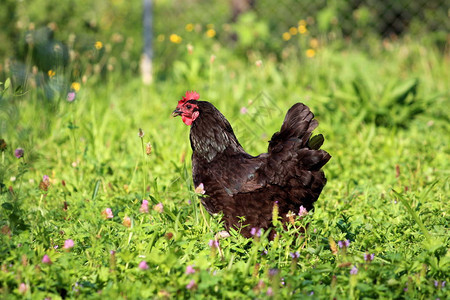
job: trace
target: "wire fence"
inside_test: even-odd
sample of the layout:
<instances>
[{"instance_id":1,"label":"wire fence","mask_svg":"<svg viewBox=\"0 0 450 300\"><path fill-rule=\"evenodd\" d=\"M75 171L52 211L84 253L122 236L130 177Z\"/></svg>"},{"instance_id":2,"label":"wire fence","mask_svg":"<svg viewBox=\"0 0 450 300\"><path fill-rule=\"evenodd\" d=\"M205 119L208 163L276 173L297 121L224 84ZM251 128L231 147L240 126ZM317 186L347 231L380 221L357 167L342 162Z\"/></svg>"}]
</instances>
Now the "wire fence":
<instances>
[{"instance_id":1,"label":"wire fence","mask_svg":"<svg viewBox=\"0 0 450 300\"><path fill-rule=\"evenodd\" d=\"M356 35L358 30L371 28L381 36L398 36L410 31L427 30L431 31L440 30L448 30L449 26L448 18L449 8L449 1L441 0L433 0L429 1L423 0L414 1L364 0L336 1L327 1L323 0L315 1L305 1L301 0L293 1L282 1L276 3L272 1L262 0L253 0L255 9L262 18L274 19L274 23L288 25L285 23L291 23L296 19L306 19L311 18L317 21L322 30L328 30L333 26L339 27L342 31L344 35Z\"/></svg>"},{"instance_id":2,"label":"wire fence","mask_svg":"<svg viewBox=\"0 0 450 300\"><path fill-rule=\"evenodd\" d=\"M443 49L448 49L450 22L450 0L347 0L315 0L235 0L221 1L199 0L170 0L160 1L150 0L132 1L116 0L112 1L102 0L96 1L80 0L75 9L71 3L52 0L3 0L0 15L0 79L7 77L12 68L25 69L27 61L45 74L56 68L66 68L70 61L74 70L82 69L84 73L106 73L110 70L120 70L134 73L138 71L144 43L143 32L153 31L152 47L147 54L150 58L152 52L160 70L168 70L172 63L192 44L205 46L211 49L217 44L231 49L234 54L245 56L252 50L282 55L287 42L293 44L302 39L292 39L293 35L300 34L308 35L312 49L317 41L352 41L370 48L373 41L421 36ZM143 22L144 3L152 3L151 23Z\"/></svg>"},{"instance_id":3,"label":"wire fence","mask_svg":"<svg viewBox=\"0 0 450 300\"><path fill-rule=\"evenodd\" d=\"M281 33L300 20L305 20L310 24L316 24L319 30L323 32L330 31L340 31L345 37L360 37L364 31L372 31L382 37L397 37L406 33L433 32L439 32L448 33L450 26L449 20L450 10L450 2L446 0L419 0L415 1L399 0L395 1L387 0L338 0L334 1L318 0L314 1L306 0L284 0L280 1L266 0L230 0L221 4L211 4L211 1L199 0L189 1L172 1L172 5L160 7L162 15L166 15L165 9L169 9L174 17L183 16L184 21L194 17L197 22L232 23L238 22L241 15L254 12L257 20L267 20L270 28L274 33ZM205 6L212 10L206 14ZM157 12L158 14L158 5L156 1Z\"/></svg>"}]
</instances>

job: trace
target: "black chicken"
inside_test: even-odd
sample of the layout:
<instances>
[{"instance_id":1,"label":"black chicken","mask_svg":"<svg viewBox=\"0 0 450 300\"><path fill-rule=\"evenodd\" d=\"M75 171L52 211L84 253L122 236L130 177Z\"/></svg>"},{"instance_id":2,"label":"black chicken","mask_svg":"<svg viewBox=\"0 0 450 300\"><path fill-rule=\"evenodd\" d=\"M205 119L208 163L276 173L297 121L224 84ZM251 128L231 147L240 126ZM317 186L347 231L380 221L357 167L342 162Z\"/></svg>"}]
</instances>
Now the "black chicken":
<instances>
[{"instance_id":1,"label":"black chicken","mask_svg":"<svg viewBox=\"0 0 450 300\"><path fill-rule=\"evenodd\" d=\"M211 103L199 100L199 94L195 92L187 92L171 115L181 116L184 123L191 126L190 139L192 150L192 165L193 179L195 186L203 185L206 196L202 198L202 203L210 214L222 212L226 229L234 228L240 231L243 236L249 237L260 228L267 230L272 226L272 216L274 205L278 206L279 215L284 223L289 220L289 213L298 213L301 206L308 211L313 209L313 204L318 198L326 182L322 168L331 157L327 152L319 149L324 139L321 134L310 139L311 133L318 125L313 114L305 104L298 103L290 108L279 132L275 133L269 142L268 152L255 157L245 152L234 134L232 127L226 119Z\"/></svg>"}]
</instances>

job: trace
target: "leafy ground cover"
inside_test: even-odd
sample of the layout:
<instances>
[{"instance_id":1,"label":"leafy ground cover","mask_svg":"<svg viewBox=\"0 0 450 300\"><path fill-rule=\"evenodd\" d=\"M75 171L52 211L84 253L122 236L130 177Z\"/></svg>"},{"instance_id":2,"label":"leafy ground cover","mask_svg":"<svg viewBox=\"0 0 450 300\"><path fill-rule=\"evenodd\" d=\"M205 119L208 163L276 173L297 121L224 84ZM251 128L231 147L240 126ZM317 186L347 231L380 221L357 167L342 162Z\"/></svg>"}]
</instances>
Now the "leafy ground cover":
<instances>
[{"instance_id":1,"label":"leafy ground cover","mask_svg":"<svg viewBox=\"0 0 450 300\"><path fill-rule=\"evenodd\" d=\"M448 226L449 222L449 126L448 59L431 46L424 47L414 40L375 46L367 51L324 46L308 56L296 55L295 48L287 49L280 60L255 54L245 61L232 58L225 48L197 49L175 61L169 77L157 79L151 87L143 87L140 80L112 72L103 83L95 76L72 84L68 92L58 89L62 79L58 71L50 75L46 87L25 90L14 88L8 80L2 84L1 108L0 217L0 293L3 298L172 298L393 298L444 299L448 291L450 263ZM190 150L187 127L179 120L168 117L179 99L188 88L197 90L202 98L213 102L231 122L242 145L252 154L264 152L271 134L278 129L288 108L295 102L304 102L314 111L320 123L318 131L326 136L324 147L333 157L325 168L328 182L312 214L296 217L288 232L279 227L275 241L267 241L267 233L256 233L254 239L246 239L233 231L230 238L215 240L216 233L222 230L219 216L209 216L198 202L201 194L194 192L190 171ZM307 228L303 236L294 235L301 228Z\"/></svg>"}]
</instances>

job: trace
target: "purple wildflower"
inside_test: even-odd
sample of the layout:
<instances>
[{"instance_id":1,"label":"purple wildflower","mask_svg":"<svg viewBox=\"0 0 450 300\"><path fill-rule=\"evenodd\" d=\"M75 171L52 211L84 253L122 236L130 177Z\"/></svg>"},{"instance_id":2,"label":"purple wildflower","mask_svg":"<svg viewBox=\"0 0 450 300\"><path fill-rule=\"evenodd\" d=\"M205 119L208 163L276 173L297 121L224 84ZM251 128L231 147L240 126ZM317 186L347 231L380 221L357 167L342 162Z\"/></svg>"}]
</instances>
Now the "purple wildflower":
<instances>
[{"instance_id":1,"label":"purple wildflower","mask_svg":"<svg viewBox=\"0 0 450 300\"><path fill-rule=\"evenodd\" d=\"M273 289L270 287L268 287L267 292L268 297L269 296L273 296Z\"/></svg>"},{"instance_id":2,"label":"purple wildflower","mask_svg":"<svg viewBox=\"0 0 450 300\"><path fill-rule=\"evenodd\" d=\"M191 280L186 286L186 289L190 290L191 289L195 288L196 285L195 280Z\"/></svg>"},{"instance_id":3,"label":"purple wildflower","mask_svg":"<svg viewBox=\"0 0 450 300\"><path fill-rule=\"evenodd\" d=\"M63 248L66 249L70 249L74 247L74 241L72 239L69 239L65 240Z\"/></svg>"},{"instance_id":4,"label":"purple wildflower","mask_svg":"<svg viewBox=\"0 0 450 300\"><path fill-rule=\"evenodd\" d=\"M186 269L185 273L188 274L194 274L195 272L195 270L194 265L188 265L186 268Z\"/></svg>"},{"instance_id":5,"label":"purple wildflower","mask_svg":"<svg viewBox=\"0 0 450 300\"><path fill-rule=\"evenodd\" d=\"M299 256L299 252L294 252L296 253L291 252L293 253L290 253L290 256L294 259L298 259L300 255Z\"/></svg>"},{"instance_id":6,"label":"purple wildflower","mask_svg":"<svg viewBox=\"0 0 450 300\"><path fill-rule=\"evenodd\" d=\"M83 287L82 286L79 282L75 282L74 286L72 288L73 291L77 293L80 291L79 288L79 287Z\"/></svg>"},{"instance_id":7,"label":"purple wildflower","mask_svg":"<svg viewBox=\"0 0 450 300\"><path fill-rule=\"evenodd\" d=\"M68 102L73 102L76 98L76 92L72 91L70 91L69 93L68 91L67 97L68 98L66 98Z\"/></svg>"},{"instance_id":8,"label":"purple wildflower","mask_svg":"<svg viewBox=\"0 0 450 300\"><path fill-rule=\"evenodd\" d=\"M163 212L164 208L163 204L160 202L153 207L153 208L156 212L161 213Z\"/></svg>"},{"instance_id":9,"label":"purple wildflower","mask_svg":"<svg viewBox=\"0 0 450 300\"><path fill-rule=\"evenodd\" d=\"M22 148L17 148L14 153L15 156L17 156L15 157L19 159L23 157L24 155L24 149Z\"/></svg>"},{"instance_id":10,"label":"purple wildflower","mask_svg":"<svg viewBox=\"0 0 450 300\"><path fill-rule=\"evenodd\" d=\"M52 265L52 262L50 258L47 254L45 254L42 259L42 263L50 265L51 263Z\"/></svg>"},{"instance_id":11,"label":"purple wildflower","mask_svg":"<svg viewBox=\"0 0 450 300\"><path fill-rule=\"evenodd\" d=\"M106 208L103 212L102 210L102 215L107 219L112 219L114 217L111 208Z\"/></svg>"},{"instance_id":12,"label":"purple wildflower","mask_svg":"<svg viewBox=\"0 0 450 300\"><path fill-rule=\"evenodd\" d=\"M445 287L446 283L446 281L442 281L441 286L443 289Z\"/></svg>"},{"instance_id":13,"label":"purple wildflower","mask_svg":"<svg viewBox=\"0 0 450 300\"><path fill-rule=\"evenodd\" d=\"M274 268L270 269L269 270L269 276L272 277L277 275L279 271L278 269Z\"/></svg>"},{"instance_id":14,"label":"purple wildflower","mask_svg":"<svg viewBox=\"0 0 450 300\"><path fill-rule=\"evenodd\" d=\"M358 272L358 270L356 266L352 266L354 267L350 270L350 274L352 275L356 275Z\"/></svg>"},{"instance_id":15,"label":"purple wildflower","mask_svg":"<svg viewBox=\"0 0 450 300\"><path fill-rule=\"evenodd\" d=\"M142 213L148 213L148 200L144 200L146 199L142 200L142 202L141 206L139 210Z\"/></svg>"},{"instance_id":16,"label":"purple wildflower","mask_svg":"<svg viewBox=\"0 0 450 300\"><path fill-rule=\"evenodd\" d=\"M44 175L42 180L45 184L49 185L50 183L50 179L48 175Z\"/></svg>"},{"instance_id":17,"label":"purple wildflower","mask_svg":"<svg viewBox=\"0 0 450 300\"><path fill-rule=\"evenodd\" d=\"M139 269L143 270L147 270L149 267L146 261L141 261L139 264Z\"/></svg>"},{"instance_id":18,"label":"purple wildflower","mask_svg":"<svg viewBox=\"0 0 450 300\"><path fill-rule=\"evenodd\" d=\"M216 240L212 240L214 239L210 240L208 244L210 246L208 247L215 248L219 248L219 242Z\"/></svg>"},{"instance_id":19,"label":"purple wildflower","mask_svg":"<svg viewBox=\"0 0 450 300\"><path fill-rule=\"evenodd\" d=\"M435 280L434 281L434 286L437 288L439 285L439 281Z\"/></svg>"},{"instance_id":20,"label":"purple wildflower","mask_svg":"<svg viewBox=\"0 0 450 300\"><path fill-rule=\"evenodd\" d=\"M350 242L348 239L344 241L338 241L338 246L341 248L348 248L350 244Z\"/></svg>"},{"instance_id":21,"label":"purple wildflower","mask_svg":"<svg viewBox=\"0 0 450 300\"><path fill-rule=\"evenodd\" d=\"M368 262L373 261L374 257L374 254L370 254L366 253L364 255L364 260Z\"/></svg>"},{"instance_id":22,"label":"purple wildflower","mask_svg":"<svg viewBox=\"0 0 450 300\"><path fill-rule=\"evenodd\" d=\"M262 289L264 286L265 285L263 280L260 279L258 282L257 286L256 286L258 289Z\"/></svg>"},{"instance_id":23,"label":"purple wildflower","mask_svg":"<svg viewBox=\"0 0 450 300\"><path fill-rule=\"evenodd\" d=\"M27 284L23 283L20 283L18 290L19 290L19 293L24 294L28 291L29 288Z\"/></svg>"},{"instance_id":24,"label":"purple wildflower","mask_svg":"<svg viewBox=\"0 0 450 300\"><path fill-rule=\"evenodd\" d=\"M240 110L240 113L243 114L247 114L248 110L246 107L242 107Z\"/></svg>"},{"instance_id":25,"label":"purple wildflower","mask_svg":"<svg viewBox=\"0 0 450 300\"><path fill-rule=\"evenodd\" d=\"M255 236L260 237L262 232L260 227L259 229L255 227L253 227L250 232L252 236Z\"/></svg>"},{"instance_id":26,"label":"purple wildflower","mask_svg":"<svg viewBox=\"0 0 450 300\"><path fill-rule=\"evenodd\" d=\"M302 206L300 206L298 215L300 216L298 217L302 217L308 214L308 211Z\"/></svg>"},{"instance_id":27,"label":"purple wildflower","mask_svg":"<svg viewBox=\"0 0 450 300\"><path fill-rule=\"evenodd\" d=\"M312 296L314 295L314 291L311 291L309 295Z\"/></svg>"}]
</instances>

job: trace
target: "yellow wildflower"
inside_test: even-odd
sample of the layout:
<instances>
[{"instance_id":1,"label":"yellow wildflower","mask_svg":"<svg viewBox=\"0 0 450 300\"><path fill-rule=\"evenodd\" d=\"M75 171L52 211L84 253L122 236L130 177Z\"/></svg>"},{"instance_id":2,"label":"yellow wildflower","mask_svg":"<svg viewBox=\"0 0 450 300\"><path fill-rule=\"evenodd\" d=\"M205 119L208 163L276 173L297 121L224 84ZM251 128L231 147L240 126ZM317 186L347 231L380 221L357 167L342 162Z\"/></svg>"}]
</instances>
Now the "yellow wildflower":
<instances>
[{"instance_id":1,"label":"yellow wildflower","mask_svg":"<svg viewBox=\"0 0 450 300\"><path fill-rule=\"evenodd\" d=\"M291 34L288 32L284 32L282 35L283 40L287 41L291 39Z\"/></svg>"},{"instance_id":2,"label":"yellow wildflower","mask_svg":"<svg viewBox=\"0 0 450 300\"><path fill-rule=\"evenodd\" d=\"M194 27L195 26L191 23L188 23L187 25L186 23L185 30L189 32L193 31Z\"/></svg>"},{"instance_id":3,"label":"yellow wildflower","mask_svg":"<svg viewBox=\"0 0 450 300\"><path fill-rule=\"evenodd\" d=\"M310 40L310 44L311 48L318 48L319 44L318 39L314 38L313 38Z\"/></svg>"},{"instance_id":4,"label":"yellow wildflower","mask_svg":"<svg viewBox=\"0 0 450 300\"><path fill-rule=\"evenodd\" d=\"M48 71L48 76L51 78L55 76L56 72L55 74L55 71L51 70Z\"/></svg>"},{"instance_id":5,"label":"yellow wildflower","mask_svg":"<svg viewBox=\"0 0 450 300\"><path fill-rule=\"evenodd\" d=\"M78 92L79 91L81 86L80 83L76 82L73 82L71 85L71 89L72 89L76 92Z\"/></svg>"},{"instance_id":6,"label":"yellow wildflower","mask_svg":"<svg viewBox=\"0 0 450 300\"><path fill-rule=\"evenodd\" d=\"M298 23L299 26L306 26L306 24L307 24L305 20L300 20Z\"/></svg>"},{"instance_id":7,"label":"yellow wildflower","mask_svg":"<svg viewBox=\"0 0 450 300\"><path fill-rule=\"evenodd\" d=\"M315 52L316 53L314 49L309 49L307 50L306 51L306 56L309 58L313 58L315 56Z\"/></svg>"},{"instance_id":8,"label":"yellow wildflower","mask_svg":"<svg viewBox=\"0 0 450 300\"><path fill-rule=\"evenodd\" d=\"M299 33L302 34L306 34L307 32L307 30L306 25L299 25L298 30Z\"/></svg>"},{"instance_id":9,"label":"yellow wildflower","mask_svg":"<svg viewBox=\"0 0 450 300\"><path fill-rule=\"evenodd\" d=\"M206 33L207 37L212 38L216 35L216 31L213 29L208 29Z\"/></svg>"},{"instance_id":10,"label":"yellow wildflower","mask_svg":"<svg viewBox=\"0 0 450 300\"><path fill-rule=\"evenodd\" d=\"M97 41L95 44L95 48L98 50L99 50L103 47L103 43L101 41Z\"/></svg>"},{"instance_id":11,"label":"yellow wildflower","mask_svg":"<svg viewBox=\"0 0 450 300\"><path fill-rule=\"evenodd\" d=\"M177 44L181 43L182 39L179 35L175 34L171 34L169 38L172 43L176 43Z\"/></svg>"},{"instance_id":12,"label":"yellow wildflower","mask_svg":"<svg viewBox=\"0 0 450 300\"><path fill-rule=\"evenodd\" d=\"M292 35L296 35L298 32L297 28L296 27L292 27L289 29L289 33Z\"/></svg>"}]
</instances>

